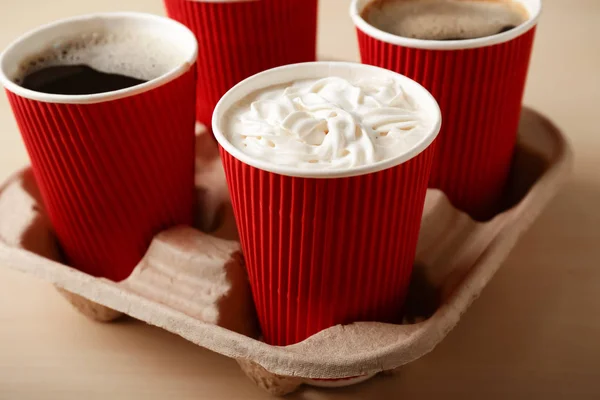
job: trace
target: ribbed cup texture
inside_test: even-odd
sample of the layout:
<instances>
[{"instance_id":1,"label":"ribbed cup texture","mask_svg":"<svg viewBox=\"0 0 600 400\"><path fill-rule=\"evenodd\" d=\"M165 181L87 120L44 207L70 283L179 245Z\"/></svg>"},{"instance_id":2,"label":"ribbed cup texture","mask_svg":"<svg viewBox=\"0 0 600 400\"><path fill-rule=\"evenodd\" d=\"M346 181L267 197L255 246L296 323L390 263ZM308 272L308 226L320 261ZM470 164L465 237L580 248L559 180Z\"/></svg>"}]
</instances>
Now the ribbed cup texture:
<instances>
[{"instance_id":1,"label":"ribbed cup texture","mask_svg":"<svg viewBox=\"0 0 600 400\"><path fill-rule=\"evenodd\" d=\"M442 129L437 140L437 150L431 177L430 186L444 191L455 206L479 219L489 218L497 207L502 195L508 176L515 146L522 101L535 32L534 28L518 37L505 43L480 48L463 50L432 50L401 47L378 40L357 29L361 58L363 63L379 66L402 74L420 83L431 92L438 102L442 112Z\"/></svg>"},{"instance_id":2,"label":"ribbed cup texture","mask_svg":"<svg viewBox=\"0 0 600 400\"><path fill-rule=\"evenodd\" d=\"M221 154L249 275L252 290L265 342L274 345L287 345L298 342L328 327L360 321L399 322L413 265L424 202L434 152L431 147L408 162L383 171L350 178L321 179L290 177L263 171L241 162L221 148Z\"/></svg>"},{"instance_id":3,"label":"ribbed cup texture","mask_svg":"<svg viewBox=\"0 0 600 400\"><path fill-rule=\"evenodd\" d=\"M70 265L92 275L119 281L126 278L141 259L155 234L171 226L192 223L194 179L195 70L193 69L178 78L162 86L140 94L112 101L86 105L46 103L23 98L11 92L7 94L32 163L33 170L49 216Z\"/></svg>"},{"instance_id":4,"label":"ribbed cup texture","mask_svg":"<svg viewBox=\"0 0 600 400\"><path fill-rule=\"evenodd\" d=\"M271 0L228 2L214 2L179 0L164 0L167 12L170 17L185 24L195 33L199 43L197 104L197 119L209 127L214 108L219 100L229 89L242 80L261 71L283 65L316 60L317 5L319 0Z\"/></svg>"}]
</instances>

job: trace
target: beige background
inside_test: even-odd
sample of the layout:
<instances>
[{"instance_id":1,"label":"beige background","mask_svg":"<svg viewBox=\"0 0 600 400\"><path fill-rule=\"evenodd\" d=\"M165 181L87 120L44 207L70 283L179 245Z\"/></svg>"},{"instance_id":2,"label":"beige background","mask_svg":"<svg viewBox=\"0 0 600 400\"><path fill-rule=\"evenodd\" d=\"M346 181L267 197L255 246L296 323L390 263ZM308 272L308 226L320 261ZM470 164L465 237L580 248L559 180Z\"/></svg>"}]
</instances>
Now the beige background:
<instances>
[{"instance_id":1,"label":"beige background","mask_svg":"<svg viewBox=\"0 0 600 400\"><path fill-rule=\"evenodd\" d=\"M571 140L577 154L573 178L522 240L488 288L446 340L428 356L408 366L396 377L379 378L355 387L334 391L307 389L294 397L300 399L359 398L450 399L483 398L573 399L600 398L600 136L597 120L600 115L600 0L547 0L537 39L525 103L551 116ZM0 267L0 399L214 399L255 399L267 397L244 377L234 362L160 330L131 320L111 325L94 324L75 312L49 285ZM109 0L97 1L65 0L0 0L0 48L27 30L61 17L96 11L133 10L162 13L161 0ZM321 0L319 54L337 59L358 60L354 30L347 14L348 0ZM4 95L0 97L0 180L29 162Z\"/></svg>"}]
</instances>

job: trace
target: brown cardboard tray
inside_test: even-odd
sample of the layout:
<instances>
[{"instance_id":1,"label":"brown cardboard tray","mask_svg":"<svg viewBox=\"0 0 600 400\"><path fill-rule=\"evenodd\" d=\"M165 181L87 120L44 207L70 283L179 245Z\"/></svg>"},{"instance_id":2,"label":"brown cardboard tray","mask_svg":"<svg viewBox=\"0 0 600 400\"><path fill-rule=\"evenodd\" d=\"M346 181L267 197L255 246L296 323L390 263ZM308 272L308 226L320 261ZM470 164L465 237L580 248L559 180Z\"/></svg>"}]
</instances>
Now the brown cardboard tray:
<instances>
[{"instance_id":1,"label":"brown cardboard tray","mask_svg":"<svg viewBox=\"0 0 600 400\"><path fill-rule=\"evenodd\" d=\"M196 179L198 199L196 227L175 227L156 236L144 258L127 280L118 283L90 276L61 263L60 250L41 204L33 176L29 169L19 172L0 189L0 265L32 274L56 286L67 299L83 313L99 321L110 321L126 314L176 334L196 344L235 359L250 378L272 393L281 395L292 392L304 383L323 386L341 386L365 380L383 371L391 371L430 352L457 323L493 276L525 230L531 225L565 180L570 170L572 157L569 147L560 131L547 119L530 109L524 109L521 120L519 141L504 207L492 220L478 223L452 207L442 193L432 190L428 192L411 288L401 325L367 322L329 328L299 343L284 347L274 347L260 341L252 302L222 170L214 142L206 135L199 135L197 141L197 170Z\"/></svg>"}]
</instances>

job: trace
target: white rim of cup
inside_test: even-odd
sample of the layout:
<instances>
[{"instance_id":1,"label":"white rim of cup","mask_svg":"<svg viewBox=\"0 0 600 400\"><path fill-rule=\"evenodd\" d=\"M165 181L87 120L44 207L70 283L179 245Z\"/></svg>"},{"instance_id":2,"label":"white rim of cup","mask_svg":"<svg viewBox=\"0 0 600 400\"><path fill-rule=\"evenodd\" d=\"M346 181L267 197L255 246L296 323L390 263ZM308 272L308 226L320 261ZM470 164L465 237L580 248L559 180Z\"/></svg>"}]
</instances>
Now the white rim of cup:
<instances>
[{"instance_id":1,"label":"white rim of cup","mask_svg":"<svg viewBox=\"0 0 600 400\"><path fill-rule=\"evenodd\" d=\"M78 16L59 20L43 25L24 34L10 44L0 55L0 83L9 91L21 97L42 102L68 104L91 104L115 100L140 94L161 86L181 76L191 68L196 61L198 53L198 44L194 34L184 25L174 20L168 18L146 13L134 12L110 12L106 13L97 13ZM187 55L180 65L161 75L144 83L124 89L102 93L86 95L64 95L43 93L27 89L14 82L12 78L6 74L9 61L13 65L23 62L23 57L19 60L10 60L14 53L23 45L41 33L53 31L70 24L103 19L129 19L148 22L162 25L163 29L172 29L174 33L180 37L185 46ZM79 32L73 32L72 36L76 36Z\"/></svg>"},{"instance_id":2,"label":"white rim of cup","mask_svg":"<svg viewBox=\"0 0 600 400\"><path fill-rule=\"evenodd\" d=\"M509 31L493 35L480 38L460 40L450 40L446 41L438 40L428 40L403 37L386 32L379 29L370 24L362 18L361 14L364 8L374 0L352 0L350 8L350 14L355 26L368 35L384 42L404 47L413 48L435 50L460 50L485 47L502 43L507 42L522 35L534 27L537 23L541 14L542 8L542 0L513 0L525 7L530 16L526 22Z\"/></svg>"},{"instance_id":3,"label":"white rim of cup","mask_svg":"<svg viewBox=\"0 0 600 400\"><path fill-rule=\"evenodd\" d=\"M243 163L262 170L286 176L309 178L340 178L356 176L382 171L399 165L413 158L430 146L437 136L441 127L441 113L438 103L428 90L410 78L389 70L369 65L350 62L333 62L317 61L287 65L267 70L252 76L240 82L232 88L220 99L213 112L212 121L213 134L221 147L231 155ZM343 70L351 76L354 72L359 75L358 69L362 71L361 77L367 71L373 73L389 75L399 80L403 88L408 88L407 92L417 98L417 102L424 106L434 120L429 131L417 145L396 157L370 164L339 170L308 170L295 167L279 165L261 160L248 155L233 145L224 134L221 129L221 121L228 110L239 101L250 94L273 85L284 84L299 79L317 79L329 76L338 76L335 70ZM330 70L329 74L317 73L317 68Z\"/></svg>"}]
</instances>

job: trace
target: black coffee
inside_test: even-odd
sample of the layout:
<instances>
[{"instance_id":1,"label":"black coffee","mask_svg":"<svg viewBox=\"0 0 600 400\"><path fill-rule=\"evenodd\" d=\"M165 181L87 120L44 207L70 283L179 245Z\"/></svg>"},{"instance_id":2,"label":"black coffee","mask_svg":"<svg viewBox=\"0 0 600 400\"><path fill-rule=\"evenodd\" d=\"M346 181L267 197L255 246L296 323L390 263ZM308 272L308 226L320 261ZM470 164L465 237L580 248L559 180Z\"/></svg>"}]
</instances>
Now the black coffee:
<instances>
[{"instance_id":1,"label":"black coffee","mask_svg":"<svg viewBox=\"0 0 600 400\"><path fill-rule=\"evenodd\" d=\"M61 66L52 66L43 68L25 76L21 85L22 87L39 92L51 94L68 95L85 95L101 93L119 90L145 83L147 81L123 75L107 73L101 72L86 65L65 65Z\"/></svg>"}]
</instances>

